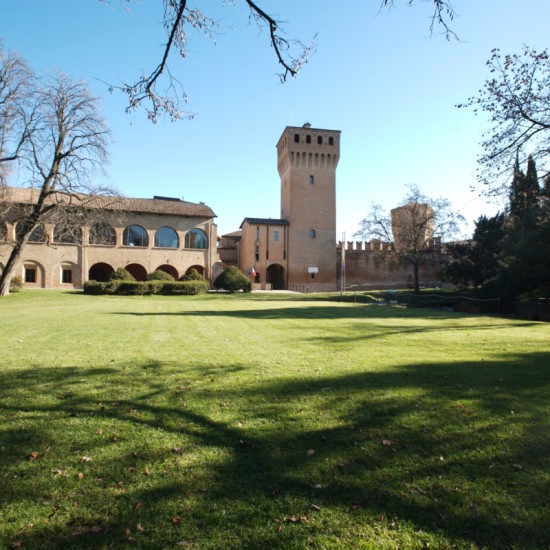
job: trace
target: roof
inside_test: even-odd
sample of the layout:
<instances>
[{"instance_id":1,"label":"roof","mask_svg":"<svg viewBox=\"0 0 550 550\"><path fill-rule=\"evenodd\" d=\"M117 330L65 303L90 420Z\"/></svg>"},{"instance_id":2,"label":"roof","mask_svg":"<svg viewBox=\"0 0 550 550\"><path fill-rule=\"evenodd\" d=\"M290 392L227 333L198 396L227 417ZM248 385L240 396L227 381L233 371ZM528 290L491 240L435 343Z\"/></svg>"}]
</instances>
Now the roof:
<instances>
[{"instance_id":1,"label":"roof","mask_svg":"<svg viewBox=\"0 0 550 550\"><path fill-rule=\"evenodd\" d=\"M283 219L261 218L250 218L246 217L242 222L240 228L242 228L245 223L252 225L289 225L288 221Z\"/></svg>"},{"instance_id":2,"label":"roof","mask_svg":"<svg viewBox=\"0 0 550 550\"><path fill-rule=\"evenodd\" d=\"M173 215L199 217L217 217L212 209L203 203L194 203L166 198L156 198L152 199L140 198L129 198L120 196L73 194L58 192L49 196L46 203L50 204L57 202L64 206L72 206L93 209L101 209L122 212L147 213L165 215ZM8 187L3 201L19 204L35 204L39 196L39 189Z\"/></svg>"},{"instance_id":3,"label":"roof","mask_svg":"<svg viewBox=\"0 0 550 550\"><path fill-rule=\"evenodd\" d=\"M238 238L242 237L242 230L238 230L222 235L222 238Z\"/></svg>"}]
</instances>

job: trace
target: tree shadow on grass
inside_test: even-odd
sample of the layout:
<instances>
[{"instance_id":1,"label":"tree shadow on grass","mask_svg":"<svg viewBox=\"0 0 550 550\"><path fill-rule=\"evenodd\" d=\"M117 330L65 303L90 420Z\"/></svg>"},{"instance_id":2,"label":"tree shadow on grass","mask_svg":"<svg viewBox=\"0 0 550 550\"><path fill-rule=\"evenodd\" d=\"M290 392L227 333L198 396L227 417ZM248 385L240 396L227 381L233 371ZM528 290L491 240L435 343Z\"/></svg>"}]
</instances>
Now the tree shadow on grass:
<instances>
[{"instance_id":1,"label":"tree shadow on grass","mask_svg":"<svg viewBox=\"0 0 550 550\"><path fill-rule=\"evenodd\" d=\"M550 353L540 352L478 363L412 364L382 372L362 372L348 375L278 379L239 386L215 383L198 367L180 372L174 364L146 363L124 370L118 365L94 369L34 367L0 374L0 417L2 422L0 472L3 484L0 515L6 527L3 544L20 539L25 548L163 547L183 540L197 548L231 547L274 548L366 545L376 533L385 533L397 545L447 541L449 545L529 548L547 545L550 514L547 499L550 438L547 397L550 384ZM229 365L227 377L238 376L249 365ZM15 511L25 507L33 521L18 522ZM34 460L28 455L37 448L41 454Z\"/></svg>"},{"instance_id":2,"label":"tree shadow on grass","mask_svg":"<svg viewBox=\"0 0 550 550\"><path fill-rule=\"evenodd\" d=\"M338 305L320 306L316 304L311 306L293 306L246 309L229 309L222 310L202 309L191 309L187 308L180 311L114 311L107 314L112 315L126 315L139 317L160 316L223 317L259 320L280 319L294 319L298 320L319 319L336 319L340 320L351 319L406 319L417 318L421 320L458 320L471 317L484 319L483 316L465 313L457 313L444 311L408 308L397 308L389 306L367 305ZM541 324L537 322L521 321L521 327ZM486 328L487 324L481 321L478 325L471 325L467 328Z\"/></svg>"}]
</instances>

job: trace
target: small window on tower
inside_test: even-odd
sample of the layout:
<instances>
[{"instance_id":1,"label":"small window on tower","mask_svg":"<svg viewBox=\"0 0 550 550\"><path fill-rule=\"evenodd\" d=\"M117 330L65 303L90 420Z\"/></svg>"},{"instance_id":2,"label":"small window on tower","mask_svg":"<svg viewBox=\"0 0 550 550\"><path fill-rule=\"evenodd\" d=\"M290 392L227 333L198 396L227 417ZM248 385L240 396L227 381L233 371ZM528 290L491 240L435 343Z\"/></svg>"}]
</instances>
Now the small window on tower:
<instances>
[{"instance_id":1,"label":"small window on tower","mask_svg":"<svg viewBox=\"0 0 550 550\"><path fill-rule=\"evenodd\" d=\"M300 142L300 138L299 134L294 134L294 141L295 143L299 143Z\"/></svg>"},{"instance_id":2,"label":"small window on tower","mask_svg":"<svg viewBox=\"0 0 550 550\"><path fill-rule=\"evenodd\" d=\"M314 183L314 176L312 175L309 176L309 181L310 185L313 185Z\"/></svg>"},{"instance_id":3,"label":"small window on tower","mask_svg":"<svg viewBox=\"0 0 550 550\"><path fill-rule=\"evenodd\" d=\"M316 231L313 229L311 229L309 233L310 238L314 239L316 236Z\"/></svg>"},{"instance_id":4,"label":"small window on tower","mask_svg":"<svg viewBox=\"0 0 550 550\"><path fill-rule=\"evenodd\" d=\"M310 135L306 135L306 143L309 144L311 143L311 137Z\"/></svg>"},{"instance_id":5,"label":"small window on tower","mask_svg":"<svg viewBox=\"0 0 550 550\"><path fill-rule=\"evenodd\" d=\"M317 144L322 145L323 141L322 136L318 136L317 139Z\"/></svg>"},{"instance_id":6,"label":"small window on tower","mask_svg":"<svg viewBox=\"0 0 550 550\"><path fill-rule=\"evenodd\" d=\"M273 240L276 242L280 241L279 240L279 230L274 230L273 236Z\"/></svg>"},{"instance_id":7,"label":"small window on tower","mask_svg":"<svg viewBox=\"0 0 550 550\"><path fill-rule=\"evenodd\" d=\"M334 139L331 135L331 137L329 137L329 145L332 145L330 146L334 145Z\"/></svg>"}]
</instances>

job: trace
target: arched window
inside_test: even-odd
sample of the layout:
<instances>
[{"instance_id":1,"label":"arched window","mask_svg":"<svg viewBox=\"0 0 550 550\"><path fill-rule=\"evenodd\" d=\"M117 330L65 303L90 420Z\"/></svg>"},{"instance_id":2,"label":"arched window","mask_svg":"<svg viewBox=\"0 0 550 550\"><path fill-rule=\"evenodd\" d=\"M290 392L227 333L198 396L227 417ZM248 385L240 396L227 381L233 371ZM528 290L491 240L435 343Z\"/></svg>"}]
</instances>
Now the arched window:
<instances>
[{"instance_id":1,"label":"arched window","mask_svg":"<svg viewBox=\"0 0 550 550\"><path fill-rule=\"evenodd\" d=\"M93 224L90 230L89 243L95 245L116 245L116 232L112 226L103 222Z\"/></svg>"},{"instance_id":2,"label":"arched window","mask_svg":"<svg viewBox=\"0 0 550 550\"><path fill-rule=\"evenodd\" d=\"M149 243L148 240L148 236L146 230L142 227L138 225L132 225L125 228L123 234L123 245L126 246L147 247Z\"/></svg>"},{"instance_id":3,"label":"arched window","mask_svg":"<svg viewBox=\"0 0 550 550\"><path fill-rule=\"evenodd\" d=\"M309 237L313 239L314 238L316 237L316 231L313 229L312 228L309 232Z\"/></svg>"},{"instance_id":4,"label":"arched window","mask_svg":"<svg viewBox=\"0 0 550 550\"><path fill-rule=\"evenodd\" d=\"M208 240L206 234L201 230L196 228L187 232L185 238L185 248L198 249L208 249Z\"/></svg>"},{"instance_id":5,"label":"arched window","mask_svg":"<svg viewBox=\"0 0 550 550\"><path fill-rule=\"evenodd\" d=\"M28 238L28 242L41 243L46 242L46 236L45 229L43 224L38 224L31 233ZM25 229L25 222L21 222L16 225L16 231L17 239L21 238L21 235Z\"/></svg>"},{"instance_id":6,"label":"arched window","mask_svg":"<svg viewBox=\"0 0 550 550\"><path fill-rule=\"evenodd\" d=\"M171 248L179 248L179 239L177 234L175 230L167 226L163 226L158 229L155 234L154 247Z\"/></svg>"},{"instance_id":7,"label":"arched window","mask_svg":"<svg viewBox=\"0 0 550 550\"><path fill-rule=\"evenodd\" d=\"M82 241L82 232L80 228L71 224L62 223L55 226L54 229L54 242L64 244L80 244Z\"/></svg>"}]
</instances>

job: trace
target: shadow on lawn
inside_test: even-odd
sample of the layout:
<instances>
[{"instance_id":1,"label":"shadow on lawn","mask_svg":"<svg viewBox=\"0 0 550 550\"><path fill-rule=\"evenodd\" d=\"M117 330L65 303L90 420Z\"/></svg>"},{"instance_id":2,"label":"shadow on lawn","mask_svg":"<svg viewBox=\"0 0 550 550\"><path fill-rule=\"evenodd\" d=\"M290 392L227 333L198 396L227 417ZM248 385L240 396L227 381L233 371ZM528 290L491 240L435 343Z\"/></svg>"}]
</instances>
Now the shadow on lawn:
<instances>
[{"instance_id":1,"label":"shadow on lawn","mask_svg":"<svg viewBox=\"0 0 550 550\"><path fill-rule=\"evenodd\" d=\"M70 431L71 422L102 422L139 428L142 435L135 457L122 443L101 437L74 440L72 452L97 452L108 445L115 452L110 464L100 465L104 472L117 471L98 481L99 487L67 481L67 491L94 495L91 514L75 508L68 516L65 533L43 522L25 526L17 536L25 548L114 547L124 546L161 547L183 540L202 548L215 546L261 548L311 547L362 544L361 534L367 527L399 533L402 526L411 525L420 542L425 534L439 533L456 545L470 544L495 548L548 546L547 528L550 523L547 473L550 442L545 388L550 385L550 353L535 353L493 362L411 365L390 371L355 373L347 376L275 381L230 390L207 385L200 371L183 373L185 380L174 391L174 365L139 364L124 372L117 366L89 370L30 368L0 375L0 413L6 426L1 435L0 472L4 484L0 512L8 522L11 504L52 500L49 483L56 470L50 465L49 479L42 481L32 467L41 468L41 458L31 465L25 456L30 449L50 445L55 450L58 426ZM156 376L147 379L147 390L119 399L121 385L129 376L139 378L152 369ZM181 466L177 462L195 449L221 451L213 460L205 453L200 464ZM124 473L129 468L167 468L166 475L150 476L147 482ZM56 401L37 405L33 395L51 387ZM221 420L215 420L221 402L239 404ZM173 443L156 446L154 442L157 433L166 434ZM138 522L151 527L136 535L134 527ZM173 525L170 518L180 515L182 524ZM15 393L19 395L17 406L8 404ZM136 540L129 542L127 527L131 527ZM94 391L86 390L86 381L93 384ZM244 366L229 365L238 373Z\"/></svg>"},{"instance_id":2,"label":"shadow on lawn","mask_svg":"<svg viewBox=\"0 0 550 550\"><path fill-rule=\"evenodd\" d=\"M373 305L369 304L365 305L361 304L353 305L347 304L323 306L317 304L310 306L302 306L268 307L264 309L257 308L253 309L233 309L217 310L207 309L203 310L183 309L179 311L162 312L138 311L114 311L107 314L112 315L125 315L141 317L156 316L180 316L229 317L258 320L279 319L295 319L299 320L316 319L366 319L373 318L377 319L416 318L423 320L457 320L470 317L481 318L486 318L475 314L448 312L448 311ZM467 328L495 328L482 322L475 326L471 325ZM521 321L521 327L539 324L540 323Z\"/></svg>"}]
</instances>

